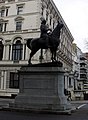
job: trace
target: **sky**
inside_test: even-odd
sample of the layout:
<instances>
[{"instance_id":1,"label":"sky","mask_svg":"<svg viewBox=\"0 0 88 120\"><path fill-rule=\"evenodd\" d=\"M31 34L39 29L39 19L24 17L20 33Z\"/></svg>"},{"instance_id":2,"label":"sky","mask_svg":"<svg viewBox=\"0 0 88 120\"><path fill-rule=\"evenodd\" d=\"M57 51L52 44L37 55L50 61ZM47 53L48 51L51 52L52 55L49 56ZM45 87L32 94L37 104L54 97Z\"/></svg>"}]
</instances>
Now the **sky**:
<instances>
[{"instance_id":1,"label":"sky","mask_svg":"<svg viewBox=\"0 0 88 120\"><path fill-rule=\"evenodd\" d=\"M61 15L69 29L74 39L74 43L76 43L78 47L83 51L81 52L88 52L88 45L85 43L88 42L88 0L53 0L57 7Z\"/></svg>"}]
</instances>

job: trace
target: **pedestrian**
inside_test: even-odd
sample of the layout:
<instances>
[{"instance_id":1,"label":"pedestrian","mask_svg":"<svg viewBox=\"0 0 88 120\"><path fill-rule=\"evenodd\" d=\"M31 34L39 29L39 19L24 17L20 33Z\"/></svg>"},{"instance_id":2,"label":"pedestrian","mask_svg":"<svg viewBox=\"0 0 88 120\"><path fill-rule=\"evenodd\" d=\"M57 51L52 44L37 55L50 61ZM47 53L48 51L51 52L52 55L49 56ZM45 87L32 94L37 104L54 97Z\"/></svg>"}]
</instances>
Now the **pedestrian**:
<instances>
[{"instance_id":1,"label":"pedestrian","mask_svg":"<svg viewBox=\"0 0 88 120\"><path fill-rule=\"evenodd\" d=\"M72 100L71 97L71 93L72 92L68 91L68 96L67 100L71 101Z\"/></svg>"}]
</instances>

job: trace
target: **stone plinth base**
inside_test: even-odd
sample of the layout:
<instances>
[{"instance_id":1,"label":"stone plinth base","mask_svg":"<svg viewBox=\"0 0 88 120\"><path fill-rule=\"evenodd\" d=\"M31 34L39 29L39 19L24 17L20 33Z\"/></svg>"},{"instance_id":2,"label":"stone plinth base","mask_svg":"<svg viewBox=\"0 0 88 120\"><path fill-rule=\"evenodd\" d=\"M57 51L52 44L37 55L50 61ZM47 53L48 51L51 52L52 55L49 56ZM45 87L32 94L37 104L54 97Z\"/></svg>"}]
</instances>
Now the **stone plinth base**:
<instances>
[{"instance_id":1,"label":"stone plinth base","mask_svg":"<svg viewBox=\"0 0 88 120\"><path fill-rule=\"evenodd\" d=\"M64 71L62 66L56 63L49 63L49 67L48 64L38 65L25 66L21 67L20 71L19 72L20 85L20 89L19 93L15 99L15 101L13 105L10 105L10 107L13 107L19 109L39 110L44 110L57 111L63 111L71 109L71 107L66 98L64 94Z\"/></svg>"}]
</instances>

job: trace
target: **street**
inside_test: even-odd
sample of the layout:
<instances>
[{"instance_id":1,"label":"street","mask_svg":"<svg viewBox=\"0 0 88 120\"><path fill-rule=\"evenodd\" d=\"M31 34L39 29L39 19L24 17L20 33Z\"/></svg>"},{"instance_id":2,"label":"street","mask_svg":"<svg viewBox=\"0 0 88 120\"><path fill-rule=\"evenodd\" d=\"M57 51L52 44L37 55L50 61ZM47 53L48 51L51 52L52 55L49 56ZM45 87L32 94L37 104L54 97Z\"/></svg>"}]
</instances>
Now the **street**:
<instances>
[{"instance_id":1,"label":"street","mask_svg":"<svg viewBox=\"0 0 88 120\"><path fill-rule=\"evenodd\" d=\"M23 112L9 111L5 111L1 110L0 113L0 120L12 120L10 119L15 120L88 120L88 103L84 102L82 105L82 103L78 105L78 110L77 110L70 115L64 115L50 114L37 113Z\"/></svg>"}]
</instances>

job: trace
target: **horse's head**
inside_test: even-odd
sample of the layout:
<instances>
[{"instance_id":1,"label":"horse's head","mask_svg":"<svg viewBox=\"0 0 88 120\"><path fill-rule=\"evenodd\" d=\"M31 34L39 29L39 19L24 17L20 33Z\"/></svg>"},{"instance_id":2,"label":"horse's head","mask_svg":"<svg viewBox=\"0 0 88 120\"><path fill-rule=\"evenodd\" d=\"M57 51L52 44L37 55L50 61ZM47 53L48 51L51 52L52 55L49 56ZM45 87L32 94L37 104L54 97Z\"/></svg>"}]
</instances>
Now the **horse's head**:
<instances>
[{"instance_id":1,"label":"horse's head","mask_svg":"<svg viewBox=\"0 0 88 120\"><path fill-rule=\"evenodd\" d=\"M59 38L60 36L60 32L63 26L64 26L63 23L58 21L58 23L56 27L53 31L51 35L55 37L55 36Z\"/></svg>"}]
</instances>

